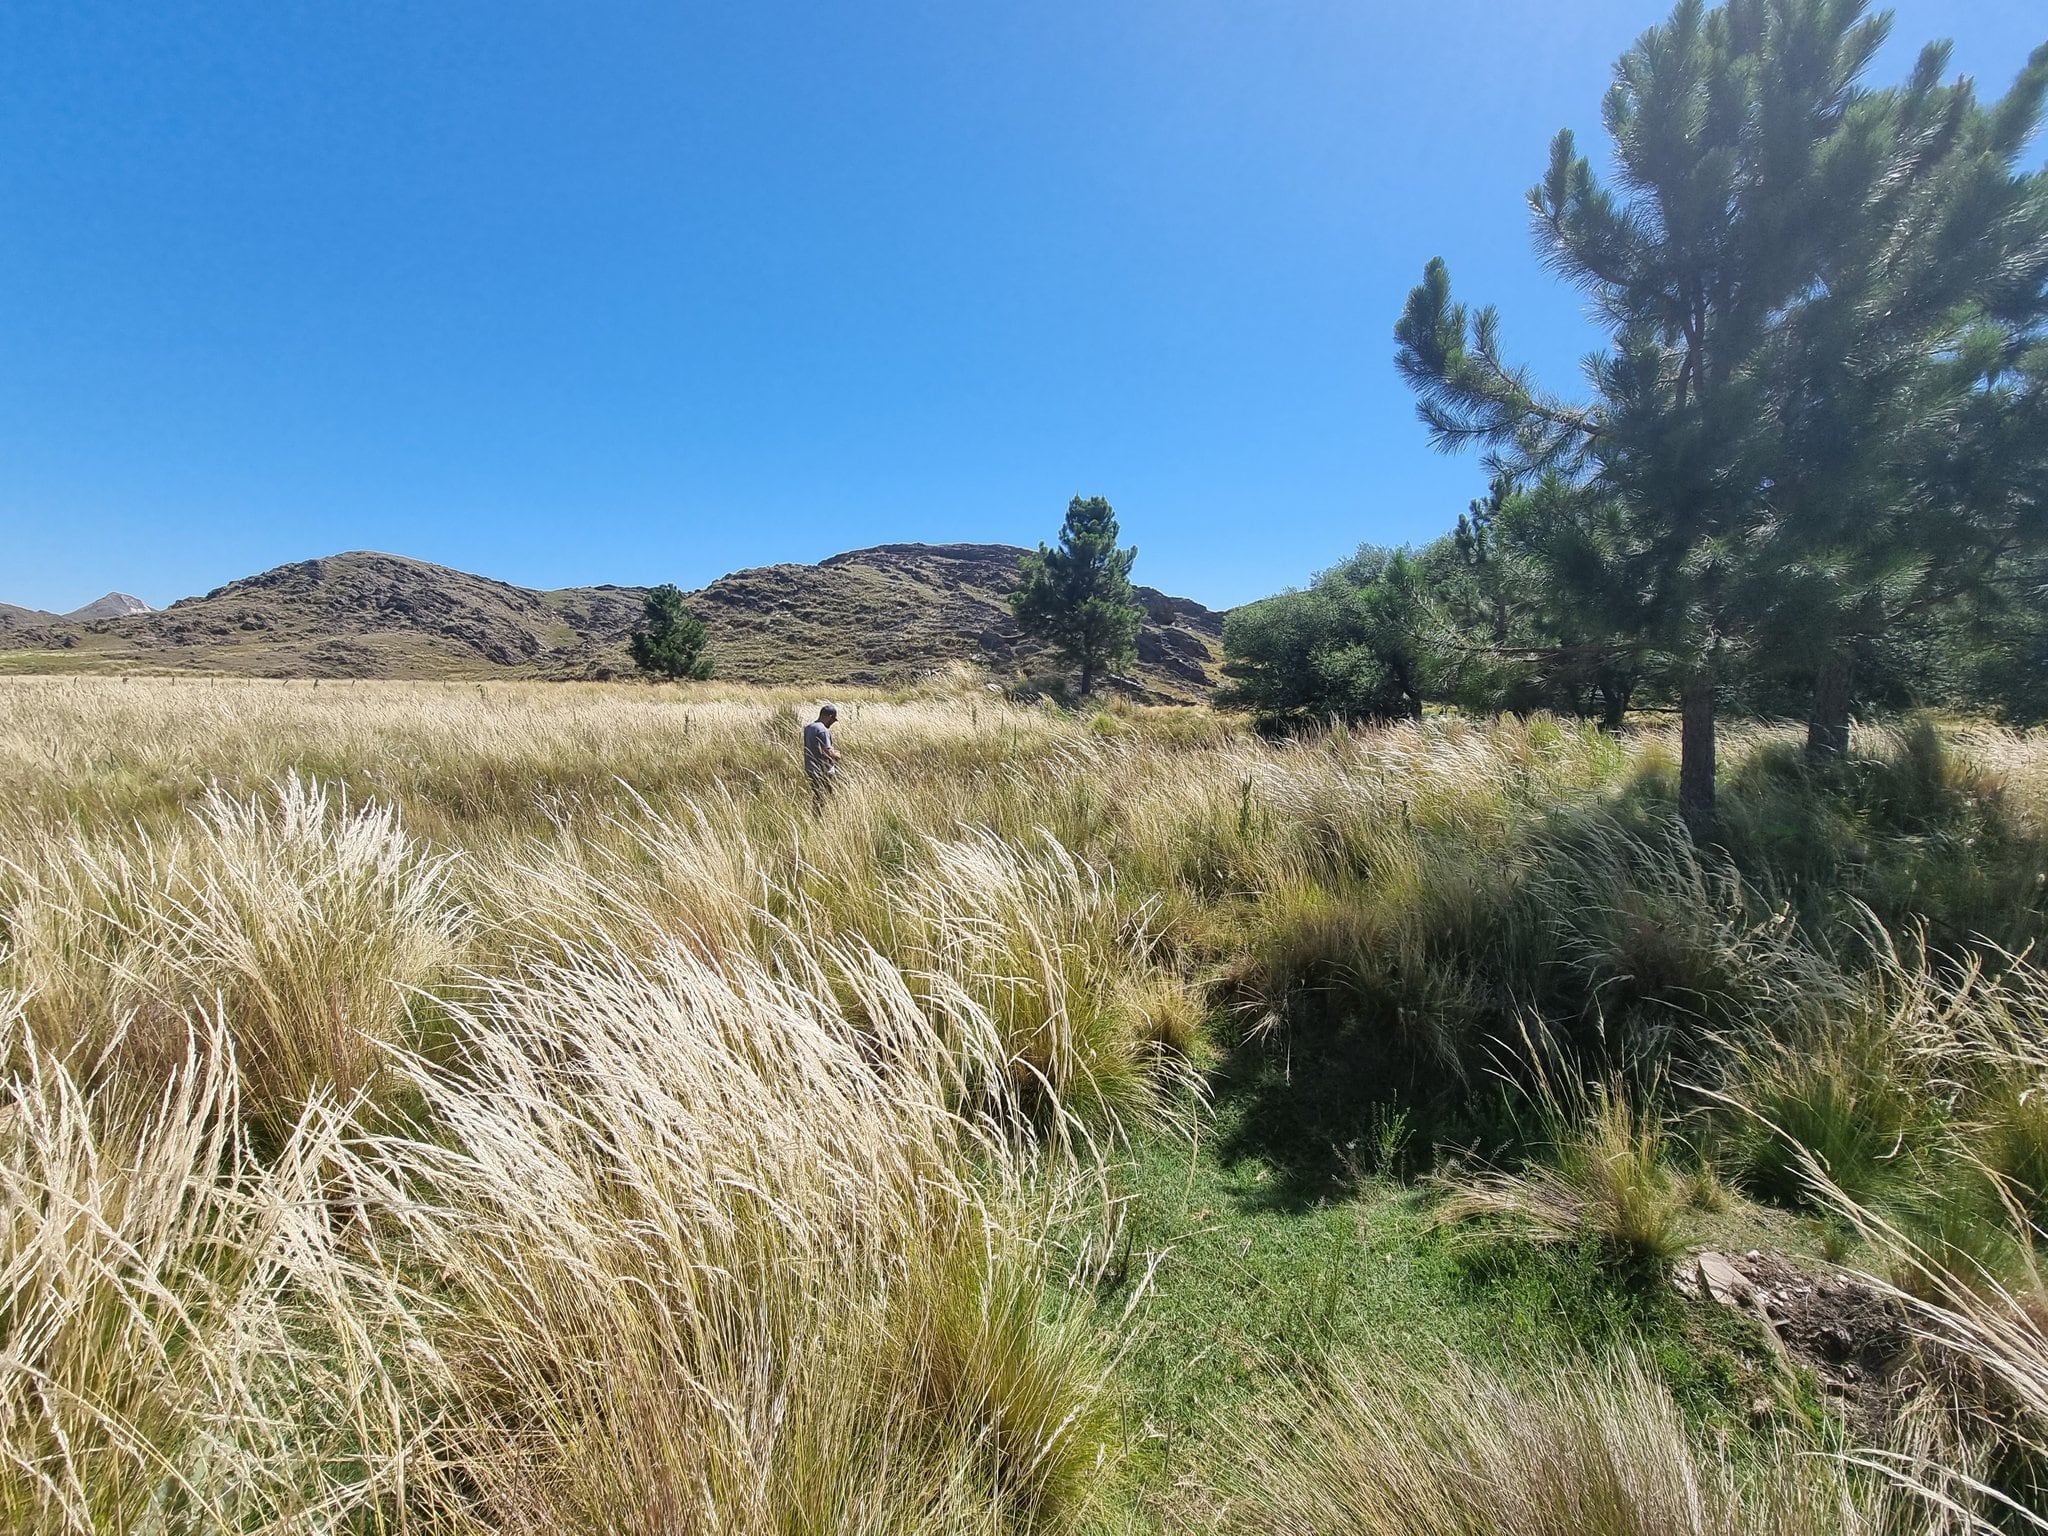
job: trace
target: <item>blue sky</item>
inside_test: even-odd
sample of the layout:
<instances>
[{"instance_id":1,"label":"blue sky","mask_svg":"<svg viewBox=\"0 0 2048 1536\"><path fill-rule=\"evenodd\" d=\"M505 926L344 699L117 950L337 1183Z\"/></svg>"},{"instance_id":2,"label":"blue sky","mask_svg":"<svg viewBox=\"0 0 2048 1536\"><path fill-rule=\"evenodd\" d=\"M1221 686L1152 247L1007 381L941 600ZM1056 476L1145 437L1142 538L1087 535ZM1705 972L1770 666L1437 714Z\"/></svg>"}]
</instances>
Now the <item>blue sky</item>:
<instances>
[{"instance_id":1,"label":"blue sky","mask_svg":"<svg viewBox=\"0 0 2048 1536\"><path fill-rule=\"evenodd\" d=\"M1531 259L1522 199L1558 126L1598 139L1598 102L1615 55L1668 8L1659 0L1032 0L864 0L864 4L318 0L23 0L0 11L0 599L63 610L116 588L160 604L283 561L357 547L393 550L532 585L707 580L723 571L880 542L1049 538L1071 494L1109 496L1149 583L1225 606L1298 582L1359 544L1432 537L1483 487L1477 462L1433 454L1391 364L1391 323L1427 257L1445 255L1461 297L1500 303L1510 347L1565 383L1591 339L1577 306ZM2001 92L2048 24L2038 0L1905 1L1879 79L1897 78L1926 37L1953 36L1956 69Z\"/></svg>"}]
</instances>

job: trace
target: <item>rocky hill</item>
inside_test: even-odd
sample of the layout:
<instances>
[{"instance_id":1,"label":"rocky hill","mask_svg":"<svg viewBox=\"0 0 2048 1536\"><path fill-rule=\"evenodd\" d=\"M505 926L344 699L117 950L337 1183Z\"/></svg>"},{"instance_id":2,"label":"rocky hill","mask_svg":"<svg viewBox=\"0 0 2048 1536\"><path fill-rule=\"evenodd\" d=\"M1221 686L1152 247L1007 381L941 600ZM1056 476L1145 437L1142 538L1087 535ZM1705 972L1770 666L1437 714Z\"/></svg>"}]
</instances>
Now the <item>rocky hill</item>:
<instances>
[{"instance_id":1,"label":"rocky hill","mask_svg":"<svg viewBox=\"0 0 2048 1536\"><path fill-rule=\"evenodd\" d=\"M1053 665L1041 649L1024 639L1007 607L1024 551L1011 546L895 544L844 553L814 565L779 565L734 572L693 595L692 608L708 625L723 674L753 680L882 683L961 660L986 664L1001 675L1030 674ZM1152 691L1179 697L1200 696L1215 686L1222 616L1190 601L1140 586L1146 617L1141 629L1135 680Z\"/></svg>"},{"instance_id":2,"label":"rocky hill","mask_svg":"<svg viewBox=\"0 0 2048 1536\"><path fill-rule=\"evenodd\" d=\"M95 601L61 616L66 621L84 621L92 619L118 617L153 611L148 604L130 595L111 591Z\"/></svg>"},{"instance_id":3,"label":"rocky hill","mask_svg":"<svg viewBox=\"0 0 2048 1536\"><path fill-rule=\"evenodd\" d=\"M151 611L148 604L127 594L109 593L95 601L68 613L57 614L0 602L0 635L29 630L46 630L52 626Z\"/></svg>"},{"instance_id":4,"label":"rocky hill","mask_svg":"<svg viewBox=\"0 0 2048 1536\"><path fill-rule=\"evenodd\" d=\"M31 631L39 632L55 621L54 616L40 611L0 602L0 639Z\"/></svg>"},{"instance_id":5,"label":"rocky hill","mask_svg":"<svg viewBox=\"0 0 2048 1536\"><path fill-rule=\"evenodd\" d=\"M605 677L630 671L625 642L640 613L645 588L609 586L538 591L399 556L356 552L284 565L157 611L120 611L118 594L64 617L0 605L0 648L9 669L174 669L271 676L431 678ZM1006 605L1024 551L1009 546L900 544L848 552L814 565L778 565L735 572L690 595L691 606L708 627L721 678L745 682L896 684L957 663L976 663L1010 679L1050 669L1049 658L1020 635ZM1172 698L1198 698L1214 686L1222 617L1196 603L1140 587L1146 611L1133 683L1147 693Z\"/></svg>"}]
</instances>

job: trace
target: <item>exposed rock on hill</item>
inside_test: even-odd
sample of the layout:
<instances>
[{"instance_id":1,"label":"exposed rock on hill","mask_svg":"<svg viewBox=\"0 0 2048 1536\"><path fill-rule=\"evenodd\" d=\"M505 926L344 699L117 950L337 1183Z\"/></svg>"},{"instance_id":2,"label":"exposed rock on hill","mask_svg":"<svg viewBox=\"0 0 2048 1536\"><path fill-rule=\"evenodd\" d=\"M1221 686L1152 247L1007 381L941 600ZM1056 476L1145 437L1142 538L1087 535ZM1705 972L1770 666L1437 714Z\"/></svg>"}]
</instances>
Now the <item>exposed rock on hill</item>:
<instances>
[{"instance_id":1,"label":"exposed rock on hill","mask_svg":"<svg viewBox=\"0 0 2048 1536\"><path fill-rule=\"evenodd\" d=\"M555 650L575 648L581 637L548 606L549 595L407 558L371 553L351 553L276 567L149 615L107 622L96 631L159 649L191 653L190 665L205 658L234 670L261 670L286 675L398 676L464 675L468 670L531 667Z\"/></svg>"},{"instance_id":2,"label":"exposed rock on hill","mask_svg":"<svg viewBox=\"0 0 2048 1536\"><path fill-rule=\"evenodd\" d=\"M41 627L53 624L122 616L152 611L149 605L130 595L119 593L109 593L93 602L62 614L0 602L0 623L12 623L22 627Z\"/></svg>"},{"instance_id":3,"label":"exposed rock on hill","mask_svg":"<svg viewBox=\"0 0 2048 1536\"><path fill-rule=\"evenodd\" d=\"M721 578L693 597L693 608L707 624L724 675L769 681L886 682L958 661L982 662L1003 674L1038 672L1052 666L1044 651L1023 637L1007 607L1024 552L1012 546L975 544L895 544L843 553L814 565L780 565L744 570ZM1136 682L1153 691L1186 698L1213 688L1222 617L1198 604L1142 587L1137 590L1148 613L1140 635Z\"/></svg>"},{"instance_id":4,"label":"exposed rock on hill","mask_svg":"<svg viewBox=\"0 0 2048 1536\"><path fill-rule=\"evenodd\" d=\"M153 612L115 593L72 616L0 607L0 647L12 651L17 669L48 650L52 665L188 669L275 676L434 678L507 676L592 677L627 672L626 638L639 619L645 588L610 586L538 591L403 557L357 552L284 565ZM1005 677L1046 670L1050 661L1019 633L1006 604L1024 551L1006 545L902 545L848 552L814 565L778 565L736 572L691 595L691 607L707 624L721 677L736 681L887 685L961 662L986 664ZM1214 685L1222 618L1198 604L1140 587L1146 611L1133 683L1148 693L1177 698L1199 697Z\"/></svg>"}]
</instances>

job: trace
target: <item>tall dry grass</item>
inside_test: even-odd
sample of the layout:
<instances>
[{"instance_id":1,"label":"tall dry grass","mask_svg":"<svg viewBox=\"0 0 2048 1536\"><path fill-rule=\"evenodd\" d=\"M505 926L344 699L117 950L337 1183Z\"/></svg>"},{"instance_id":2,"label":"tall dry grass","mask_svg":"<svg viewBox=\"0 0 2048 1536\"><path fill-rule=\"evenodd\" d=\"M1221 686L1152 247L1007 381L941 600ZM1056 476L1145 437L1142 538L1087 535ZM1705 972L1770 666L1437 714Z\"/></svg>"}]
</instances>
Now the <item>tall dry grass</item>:
<instances>
[{"instance_id":1,"label":"tall dry grass","mask_svg":"<svg viewBox=\"0 0 2048 1536\"><path fill-rule=\"evenodd\" d=\"M1063 1529L1087 1510L1104 1444L1100 1362L1091 1337L1057 1301L1065 1281L1054 1238L1090 1213L1082 1164L1045 1162L1042 1144L1005 1115L958 1113L963 1079L1001 1079L1001 1043L990 1021L958 995L945 1030L878 956L847 954L842 970L864 1005L854 1024L831 993L750 964L716 966L679 950L640 960L615 950L580 954L504 984L464 1015L464 1065L412 1064L434 1138L373 1137L353 1147L339 1177L394 1267L421 1292L420 1327L443 1372L436 1462L456 1475L464 1514L502 1530L728 1531Z\"/></svg>"},{"instance_id":2,"label":"tall dry grass","mask_svg":"<svg viewBox=\"0 0 2048 1536\"><path fill-rule=\"evenodd\" d=\"M1964 955L1940 955L1913 934L1901 942L1873 924L1862 935L1872 963L1839 981L1833 1005L1781 1020L1775 1031L1752 1030L1735 1043L1727 1091L1741 1111L1732 1148L1742 1177L1766 1193L1831 1208L1845 1200L1884 1211L1962 1277L1989 1271L2008 1281L2027 1273L2027 1247L2048 1214L2048 978L2029 955L2008 954L1988 944ZM1916 1263L1898 1271L1902 1280L1918 1271Z\"/></svg>"},{"instance_id":3,"label":"tall dry grass","mask_svg":"<svg viewBox=\"0 0 2048 1536\"><path fill-rule=\"evenodd\" d=\"M250 1117L282 1127L318 1092L350 1100L375 1089L390 1047L406 1042L416 992L444 975L462 952L470 918L451 888L449 856L424 853L388 807L358 805L289 773L269 791L244 801L215 788L167 835L104 829L45 832L0 849L0 983L19 993L32 1038L75 1059L101 1094L149 1103L184 1055L195 1016L218 1017L236 1049L239 1105Z\"/></svg>"},{"instance_id":4,"label":"tall dry grass","mask_svg":"<svg viewBox=\"0 0 2048 1536\"><path fill-rule=\"evenodd\" d=\"M1449 1176L1441 1182L1445 1198L1433 1214L1438 1223L1482 1231L1502 1229L1536 1243L1598 1242L1609 1260L1623 1267L1657 1270L1682 1253L1689 1235L1687 1220L1688 1190L1677 1169L1671 1130L1656 1102L1618 1079L1584 1084L1545 1075L1531 1097L1539 1128L1536 1157L1521 1171L1485 1170Z\"/></svg>"},{"instance_id":5,"label":"tall dry grass","mask_svg":"<svg viewBox=\"0 0 2048 1536\"><path fill-rule=\"evenodd\" d=\"M1104 1205L1095 1148L1170 1070L1133 1007L1149 945L1105 878L1047 839L1031 854L932 825L914 873L885 871L856 827L806 825L785 803L705 778L768 748L767 711L712 702L679 729L692 800L584 772L618 743L588 726L486 739L457 717L380 719L258 688L187 717L168 686L98 747L120 759L56 757L7 817L0 925L5 1044L0 1509L18 1530L1061 1530L1085 1518L1111 1479L1103 1403L1104 1347L1068 1296ZM899 753L971 763L977 751L916 702L900 706ZM450 800L516 772L530 809ZM162 798L164 742L208 768ZM299 776L332 753L354 792ZM990 753L1021 751L1024 717ZM399 791L388 801L358 799L380 777ZM400 818L443 828L431 845Z\"/></svg>"},{"instance_id":6,"label":"tall dry grass","mask_svg":"<svg viewBox=\"0 0 2048 1536\"><path fill-rule=\"evenodd\" d=\"M0 1509L20 1532L292 1530L943 1531L1071 1528L1100 1496L1108 1457L1101 1348L1068 1296L1081 1232L1102 1210L1090 1168L989 1097L1009 1080L1002 1034L963 991L945 996L946 1025L879 955L847 951L837 972L862 1003L855 1023L833 991L747 963L716 966L680 950L642 959L612 947L544 963L522 979L481 980L460 1006L461 1062L402 1061L425 1132L359 1131L326 1102L308 1107L279 1147L259 1156L243 1133L235 1045L225 1030L197 1039L154 1110L107 1126L70 1061L42 1052L12 1003L16 1071L0 1104L0 1308L9 1352L0 1379Z\"/></svg>"},{"instance_id":7,"label":"tall dry grass","mask_svg":"<svg viewBox=\"0 0 2048 1536\"><path fill-rule=\"evenodd\" d=\"M1323 1013L1393 1053L1407 1082L1474 1097L1514 1023L1534 1009L1572 1049L1681 1056L1754 1025L1839 1021L1886 984L1851 974L1734 855L1693 851L1658 816L1671 754L1657 732L1621 739L1549 721L1426 724L1266 744L1206 711L1114 711L1089 719L937 690L841 700L850 771L823 817L812 817L791 748L807 699L793 691L89 680L0 683L0 1199L0 1517L22 1531L1014 1531L1082 1528L1116 1502L1115 1335L1086 1305L1120 1145L1199 1117L1198 1059ZM1685 1438L1648 1384L1624 1374L1568 1400L1466 1381L1488 1409L1465 1434L1432 1396L1315 1399L1360 1506L1278 1441L1260 1449L1273 1484L1240 1506L1251 1530L1288 1518L1379 1519L1399 1483L1461 1529L1546 1530L1430 1470L1437 1455L1542 1459L1591 1488L1630 1482L1642 1529L1827 1529L1811 1483L1781 1467L1754 1484ZM1577 1220L1635 1221L1649 1252L1665 1246L1661 1126L1616 1095L1578 1142ZM2019 1067L2022 1008L1995 1067L1970 1067L1972 1147L2026 1190L2038 1099ZM1971 1053L1923 1031L1905 1054L1918 1094ZM1742 805L1801 815L1809 801L1768 786ZM2001 735L1983 749L2031 762L2027 743ZM1774 737L1755 732L1729 753L1768 757Z\"/></svg>"},{"instance_id":8,"label":"tall dry grass","mask_svg":"<svg viewBox=\"0 0 2048 1536\"><path fill-rule=\"evenodd\" d=\"M1565 1361L1545 1379L1476 1368L1453 1357L1437 1361L1391 1358L1339 1363L1282 1415L1240 1427L1234 1441L1240 1466L1222 1524L1228 1529L1281 1536L1310 1532L1363 1536L1795 1536L1867 1536L1910 1529L1880 1492L1857 1486L1838 1464L1786 1443L1768 1445L1745 1466L1698 1443L1657 1375L1639 1359Z\"/></svg>"},{"instance_id":9,"label":"tall dry grass","mask_svg":"<svg viewBox=\"0 0 2048 1536\"><path fill-rule=\"evenodd\" d=\"M1861 1264L1914 1322L1923 1377L1889 1443L1854 1457L1975 1528L2041 1529L2048 1524L2048 1130L2048 976L2027 956L1988 951L1945 963L1879 934L1853 1010L1782 1040L1746 1045L1731 1094L1755 1132L1748 1158L1861 1236Z\"/></svg>"},{"instance_id":10,"label":"tall dry grass","mask_svg":"<svg viewBox=\"0 0 2048 1536\"><path fill-rule=\"evenodd\" d=\"M148 1112L109 1127L71 1061L40 1049L16 1001L0 1010L15 1068L0 1090L0 1485L0 1524L19 1533L182 1532L367 1529L405 1501L409 1469L425 1462L421 1425L435 1413L431 1383L411 1347L415 1320L386 1276L330 1220L324 1185L342 1150L341 1120L316 1107L270 1155L258 1160L243 1133L233 1043L223 1030L201 1026Z\"/></svg>"}]
</instances>

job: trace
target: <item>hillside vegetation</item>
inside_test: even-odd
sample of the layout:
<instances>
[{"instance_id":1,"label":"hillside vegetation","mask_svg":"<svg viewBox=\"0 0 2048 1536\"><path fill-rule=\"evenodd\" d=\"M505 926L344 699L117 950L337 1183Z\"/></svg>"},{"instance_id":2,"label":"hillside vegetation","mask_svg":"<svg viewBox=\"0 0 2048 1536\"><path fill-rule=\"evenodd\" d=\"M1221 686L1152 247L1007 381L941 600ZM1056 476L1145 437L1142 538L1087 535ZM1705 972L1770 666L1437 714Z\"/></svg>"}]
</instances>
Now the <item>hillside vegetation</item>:
<instances>
[{"instance_id":1,"label":"hillside vegetation","mask_svg":"<svg viewBox=\"0 0 2048 1536\"><path fill-rule=\"evenodd\" d=\"M12 1367L0 1380L0 1521L8 1530L1898 1532L1959 1528L2042 1500L2048 1397L2037 1242L2048 1189L2048 984L2026 952L2048 926L2048 740L1962 725L1864 733L1839 769L1813 770L1771 729L1737 731L1723 762L1723 842L1695 847L1676 816L1671 740L1553 722L1431 720L1271 744L1209 710L1130 708L1079 716L932 689L843 700L847 776L816 820L794 770L806 694L721 688L15 678L0 685L0 1297ZM1671 1261L1700 1246L1781 1266L1768 1299L1733 1308L1672 1287Z\"/></svg>"},{"instance_id":2,"label":"hillside vegetation","mask_svg":"<svg viewBox=\"0 0 2048 1536\"><path fill-rule=\"evenodd\" d=\"M356 552L281 566L152 613L50 615L0 611L0 669L17 672L174 670L285 678L501 679L511 677L586 679L632 675L626 639L641 619L646 588L607 586L538 591L399 556ZM985 667L1004 680L1049 669L1047 655L1022 637L1007 604L1024 552L1006 545L899 545L847 552L814 565L775 565L733 573L686 597L706 625L719 676L744 683L897 684L965 664ZM1222 618L1198 604L1139 587L1145 614L1131 683L1141 693L1184 702L1203 698L1215 684Z\"/></svg>"}]
</instances>

